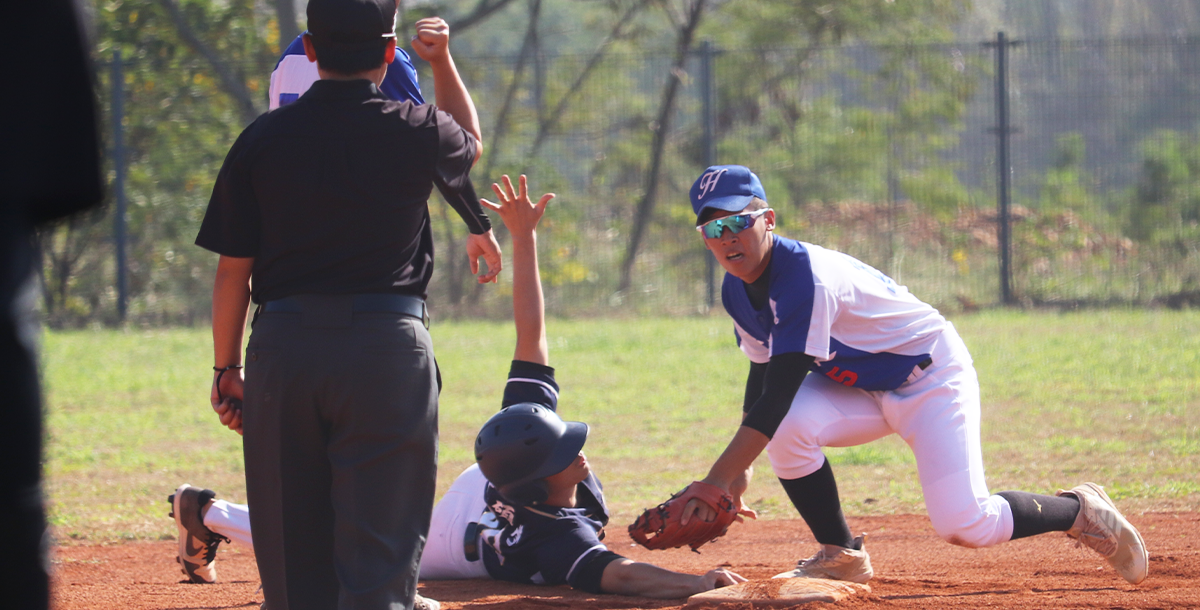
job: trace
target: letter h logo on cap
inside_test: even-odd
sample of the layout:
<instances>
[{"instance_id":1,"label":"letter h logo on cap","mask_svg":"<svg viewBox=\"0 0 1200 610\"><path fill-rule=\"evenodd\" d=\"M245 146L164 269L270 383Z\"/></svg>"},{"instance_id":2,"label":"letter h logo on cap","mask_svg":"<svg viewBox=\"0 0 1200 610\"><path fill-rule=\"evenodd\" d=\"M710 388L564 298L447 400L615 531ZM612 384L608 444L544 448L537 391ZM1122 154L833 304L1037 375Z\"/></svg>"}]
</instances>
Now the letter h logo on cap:
<instances>
[{"instance_id":1,"label":"letter h logo on cap","mask_svg":"<svg viewBox=\"0 0 1200 610\"><path fill-rule=\"evenodd\" d=\"M703 199L707 193L712 192L716 187L721 176L729 170L726 167L721 169L713 169L705 172L700 178L698 182L699 190L698 198Z\"/></svg>"},{"instance_id":2,"label":"letter h logo on cap","mask_svg":"<svg viewBox=\"0 0 1200 610\"><path fill-rule=\"evenodd\" d=\"M708 167L692 186L690 196L694 211L697 215L697 225L705 210L713 209L734 212L742 211L755 198L766 201L765 192L758 177L746 167L738 165L725 165Z\"/></svg>"}]
</instances>

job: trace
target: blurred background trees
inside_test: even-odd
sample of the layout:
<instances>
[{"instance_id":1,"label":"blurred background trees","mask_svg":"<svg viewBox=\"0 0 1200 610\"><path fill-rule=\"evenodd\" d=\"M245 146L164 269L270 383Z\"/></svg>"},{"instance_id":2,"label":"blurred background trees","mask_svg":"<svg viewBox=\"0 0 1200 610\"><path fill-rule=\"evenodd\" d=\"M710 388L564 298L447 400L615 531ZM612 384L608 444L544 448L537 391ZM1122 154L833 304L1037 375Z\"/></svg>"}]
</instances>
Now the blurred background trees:
<instances>
[{"instance_id":1,"label":"blurred background trees","mask_svg":"<svg viewBox=\"0 0 1200 610\"><path fill-rule=\"evenodd\" d=\"M1002 28L1026 44L1013 50L1010 86L1014 123L1021 130L1013 139L1015 287L1024 302L1147 302L1200 289L1200 162L1199 55L1200 11L1194 2L955 0L473 0L464 2L403 0L399 11L400 41L420 17L437 14L451 22L453 50L482 115L487 152L474 174L481 194L503 173L529 173L534 188L560 193L541 240L548 305L553 314L706 312L704 249L691 231L687 189L704 165L700 45L712 44L717 162L747 164L760 173L784 234L845 250L892 274L925 298L950 309L995 303L995 155L992 54L980 44ZM192 245L217 170L239 130L266 108L268 80L280 52L304 27L304 0L95 0L90 4L97 39L98 89L112 143L112 93L123 95L129 236L129 320L142 324L191 324L207 319L214 255ZM45 316L51 325L117 324L111 207L45 231L42 237ZM480 289L471 281L460 249L466 232L439 201L431 207L440 252L430 303L436 315L505 315L505 286ZM120 52L121 82L112 83L115 52Z\"/></svg>"}]
</instances>

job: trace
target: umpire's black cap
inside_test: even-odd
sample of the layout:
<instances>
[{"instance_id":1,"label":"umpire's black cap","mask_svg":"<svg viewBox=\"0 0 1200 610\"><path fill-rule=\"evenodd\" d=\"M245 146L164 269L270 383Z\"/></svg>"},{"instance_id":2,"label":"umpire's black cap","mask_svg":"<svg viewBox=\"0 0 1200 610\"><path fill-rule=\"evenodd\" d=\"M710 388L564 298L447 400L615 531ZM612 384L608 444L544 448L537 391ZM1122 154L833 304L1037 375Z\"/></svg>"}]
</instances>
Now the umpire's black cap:
<instances>
[{"instance_id":1,"label":"umpire's black cap","mask_svg":"<svg viewBox=\"0 0 1200 610\"><path fill-rule=\"evenodd\" d=\"M308 32L320 47L338 53L370 52L379 50L381 39L395 38L396 0L310 0L307 6Z\"/></svg>"}]
</instances>

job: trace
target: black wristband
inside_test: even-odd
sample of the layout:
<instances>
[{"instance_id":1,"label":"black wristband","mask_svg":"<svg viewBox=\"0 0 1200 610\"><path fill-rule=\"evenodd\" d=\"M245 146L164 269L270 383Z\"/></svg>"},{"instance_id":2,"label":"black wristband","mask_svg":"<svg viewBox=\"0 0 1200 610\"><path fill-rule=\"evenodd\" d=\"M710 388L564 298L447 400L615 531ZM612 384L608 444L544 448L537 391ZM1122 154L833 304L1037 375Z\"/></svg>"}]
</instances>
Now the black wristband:
<instances>
[{"instance_id":1,"label":"black wristband","mask_svg":"<svg viewBox=\"0 0 1200 610\"><path fill-rule=\"evenodd\" d=\"M243 369L245 365L234 365L229 365L223 368L214 366L213 370L217 372L214 382L214 386L217 393L218 401L224 400L220 390L220 382L224 374L230 370Z\"/></svg>"}]
</instances>

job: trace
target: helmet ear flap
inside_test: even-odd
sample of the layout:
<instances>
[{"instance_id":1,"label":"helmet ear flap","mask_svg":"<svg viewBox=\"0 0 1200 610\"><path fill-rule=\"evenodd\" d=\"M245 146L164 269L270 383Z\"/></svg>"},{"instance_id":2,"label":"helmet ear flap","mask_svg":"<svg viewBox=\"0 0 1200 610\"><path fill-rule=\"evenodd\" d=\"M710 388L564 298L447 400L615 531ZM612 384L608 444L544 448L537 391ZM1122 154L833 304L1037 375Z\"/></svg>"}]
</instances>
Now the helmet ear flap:
<instances>
[{"instance_id":1,"label":"helmet ear flap","mask_svg":"<svg viewBox=\"0 0 1200 610\"><path fill-rule=\"evenodd\" d=\"M539 479L526 483L517 485L509 486L499 490L504 497L512 502L521 504L534 505L543 503L548 499L549 493L549 487L544 479Z\"/></svg>"}]
</instances>

